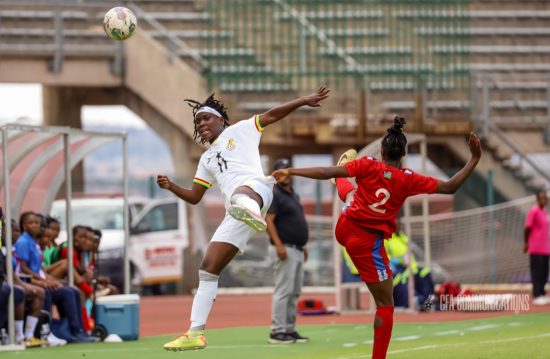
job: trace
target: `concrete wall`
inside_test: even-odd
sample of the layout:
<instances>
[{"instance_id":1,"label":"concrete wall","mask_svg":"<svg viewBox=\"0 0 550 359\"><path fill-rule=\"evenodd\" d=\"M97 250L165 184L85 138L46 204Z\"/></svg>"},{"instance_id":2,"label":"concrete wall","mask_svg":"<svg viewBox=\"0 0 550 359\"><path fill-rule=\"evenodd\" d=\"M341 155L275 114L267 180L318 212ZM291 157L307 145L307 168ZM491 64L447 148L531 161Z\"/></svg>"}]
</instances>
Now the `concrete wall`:
<instances>
[{"instance_id":1,"label":"concrete wall","mask_svg":"<svg viewBox=\"0 0 550 359\"><path fill-rule=\"evenodd\" d=\"M30 57L18 58L8 57L0 58L0 83L40 83L45 85L66 86L116 87L122 85L122 78L113 74L110 69L111 59L65 59L61 73L54 73L49 70L51 58Z\"/></svg>"},{"instance_id":2,"label":"concrete wall","mask_svg":"<svg viewBox=\"0 0 550 359\"><path fill-rule=\"evenodd\" d=\"M166 118L192 137L193 131L193 120L190 109L182 101L187 98L201 101L207 98L206 83L199 72L194 70L186 63L178 58L170 59L165 47L144 32L137 32L130 41L125 42L126 68L124 83L128 88L152 106Z\"/></svg>"}]
</instances>

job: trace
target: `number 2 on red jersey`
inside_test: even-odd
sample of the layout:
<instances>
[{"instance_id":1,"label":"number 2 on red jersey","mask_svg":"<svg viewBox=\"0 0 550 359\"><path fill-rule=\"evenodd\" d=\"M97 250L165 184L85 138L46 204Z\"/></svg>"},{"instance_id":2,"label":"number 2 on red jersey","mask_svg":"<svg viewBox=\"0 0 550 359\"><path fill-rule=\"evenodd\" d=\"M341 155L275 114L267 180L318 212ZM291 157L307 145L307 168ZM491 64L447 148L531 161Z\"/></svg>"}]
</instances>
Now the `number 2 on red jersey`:
<instances>
[{"instance_id":1,"label":"number 2 on red jersey","mask_svg":"<svg viewBox=\"0 0 550 359\"><path fill-rule=\"evenodd\" d=\"M375 196L378 198L383 197L380 201L373 204L368 205L369 208L373 211L381 214L385 214L386 210L386 209L381 207L389 200L391 196L388 190L384 188L380 188L375 192Z\"/></svg>"}]
</instances>

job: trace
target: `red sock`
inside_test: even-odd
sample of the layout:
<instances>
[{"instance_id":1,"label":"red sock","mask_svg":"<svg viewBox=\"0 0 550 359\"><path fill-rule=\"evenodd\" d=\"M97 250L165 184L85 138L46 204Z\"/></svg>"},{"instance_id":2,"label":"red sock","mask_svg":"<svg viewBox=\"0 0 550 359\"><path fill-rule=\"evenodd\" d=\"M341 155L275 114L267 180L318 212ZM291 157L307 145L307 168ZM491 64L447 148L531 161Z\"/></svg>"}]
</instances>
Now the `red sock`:
<instances>
[{"instance_id":1,"label":"red sock","mask_svg":"<svg viewBox=\"0 0 550 359\"><path fill-rule=\"evenodd\" d=\"M391 337L393 325L393 318L394 306L378 306L375 315L381 323L377 328L375 325L374 332L374 340L372 356L373 359L382 359L386 358L387 351Z\"/></svg>"},{"instance_id":2,"label":"red sock","mask_svg":"<svg viewBox=\"0 0 550 359\"><path fill-rule=\"evenodd\" d=\"M87 311L85 307L82 307L81 310L82 319L83 327L84 331L88 332L92 330L93 329L91 325L89 317Z\"/></svg>"},{"instance_id":3,"label":"red sock","mask_svg":"<svg viewBox=\"0 0 550 359\"><path fill-rule=\"evenodd\" d=\"M78 288L82 290L85 293L87 297L89 297L93 294L93 290L92 287L85 282L83 280L78 286Z\"/></svg>"},{"instance_id":4,"label":"red sock","mask_svg":"<svg viewBox=\"0 0 550 359\"><path fill-rule=\"evenodd\" d=\"M355 190L355 187L352 182L348 181L350 180L346 178L335 178L335 180L338 192L339 198L344 202L346 201L346 197L351 191Z\"/></svg>"}]
</instances>

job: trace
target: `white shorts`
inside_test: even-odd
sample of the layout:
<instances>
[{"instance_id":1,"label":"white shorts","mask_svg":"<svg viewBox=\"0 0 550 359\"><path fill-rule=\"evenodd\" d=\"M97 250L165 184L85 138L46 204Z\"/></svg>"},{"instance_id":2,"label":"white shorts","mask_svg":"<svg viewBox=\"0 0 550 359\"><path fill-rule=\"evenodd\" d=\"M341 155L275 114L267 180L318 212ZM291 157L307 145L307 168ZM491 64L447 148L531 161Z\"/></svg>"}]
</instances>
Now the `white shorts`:
<instances>
[{"instance_id":1,"label":"white shorts","mask_svg":"<svg viewBox=\"0 0 550 359\"><path fill-rule=\"evenodd\" d=\"M216 230L210 242L222 242L229 243L238 248L240 253L243 253L246 245L248 241L257 231L250 227L245 223L235 219L226 211L225 216L222 222ZM273 199L273 186L275 182L272 177L266 177L266 179L253 179L243 184L249 187L261 196L263 201L263 206L261 209L261 214L264 219Z\"/></svg>"},{"instance_id":2,"label":"white shorts","mask_svg":"<svg viewBox=\"0 0 550 359\"><path fill-rule=\"evenodd\" d=\"M244 185L250 188L261 196L263 201L263 206L261 210L262 217L265 218L267 211L271 204L273 197L273 187L276 181L272 176L265 177L252 179L244 183Z\"/></svg>"}]
</instances>

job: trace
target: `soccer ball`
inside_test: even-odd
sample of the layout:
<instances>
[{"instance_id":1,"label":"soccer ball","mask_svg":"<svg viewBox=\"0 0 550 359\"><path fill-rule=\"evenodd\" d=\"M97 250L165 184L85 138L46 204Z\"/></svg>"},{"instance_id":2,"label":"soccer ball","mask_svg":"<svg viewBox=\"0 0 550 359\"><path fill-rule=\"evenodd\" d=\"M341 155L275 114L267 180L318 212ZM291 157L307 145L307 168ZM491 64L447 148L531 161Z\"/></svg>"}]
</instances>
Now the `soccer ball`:
<instances>
[{"instance_id":1,"label":"soccer ball","mask_svg":"<svg viewBox=\"0 0 550 359\"><path fill-rule=\"evenodd\" d=\"M106 13L103 20L103 24L105 32L111 39L119 41L128 39L132 36L137 26L137 20L135 14L130 9L123 7L114 7Z\"/></svg>"}]
</instances>

